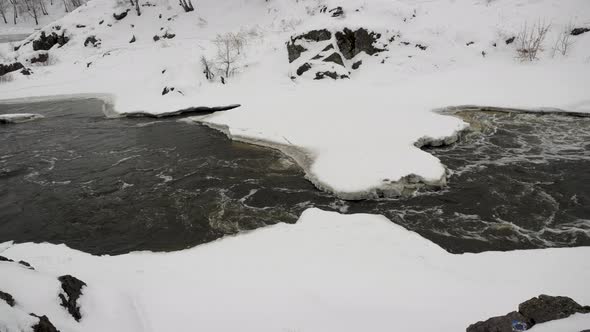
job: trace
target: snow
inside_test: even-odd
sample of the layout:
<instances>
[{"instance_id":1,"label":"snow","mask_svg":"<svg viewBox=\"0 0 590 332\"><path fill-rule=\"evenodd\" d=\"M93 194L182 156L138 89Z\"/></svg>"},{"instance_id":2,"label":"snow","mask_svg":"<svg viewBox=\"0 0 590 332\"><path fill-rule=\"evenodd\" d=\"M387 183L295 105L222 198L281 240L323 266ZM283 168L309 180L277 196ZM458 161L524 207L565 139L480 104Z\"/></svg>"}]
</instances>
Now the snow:
<instances>
[{"instance_id":1,"label":"snow","mask_svg":"<svg viewBox=\"0 0 590 332\"><path fill-rule=\"evenodd\" d=\"M225 130L232 138L297 150L308 178L321 188L344 198L365 198L398 193L409 176L434 186L445 185L445 169L439 160L413 145L424 137L437 140L452 138L467 126L461 120L431 112L448 106L477 105L532 109L547 108L578 112L590 112L587 88L590 84L589 33L577 36L569 54L552 58L550 49L558 35L570 23L583 27L590 18L590 3L584 0L560 1L556 0L434 1L416 3L411 1L345 1L309 0L296 2L284 0L199 1L196 12L184 13L174 1L158 0L155 7L142 7L142 17L131 11L125 19L117 22L111 14L127 8L113 1L91 1L46 29L58 24L71 39L64 47L50 50L51 66L33 66L34 75L3 84L0 99L76 94L108 96L115 112L167 113L190 107L241 104L242 108L198 119ZM345 27L363 27L383 34L383 38L399 35L388 47L388 51L372 57L361 54L357 58L363 60L362 68L352 72L350 80L317 82L305 77L293 81L294 67L288 63L285 43L291 36L318 28L327 28L334 32ZM249 42L245 49L239 74L226 85L205 80L200 63L200 55L211 57L215 52L213 41L217 33L244 32ZM505 45L504 40L517 34L525 22L535 22L542 18L553 25L539 62L522 63L515 59L515 45ZM330 9L340 4L345 10L345 18L333 18L318 11L324 4ZM83 47L84 40L92 34L101 39L101 48ZM151 38L167 31L177 34L174 39L155 41ZM31 53L30 44L9 56L27 58ZM173 86L183 93L160 94L165 86ZM427 45L427 50L420 50L415 44ZM81 23L88 25L82 29L75 26ZM133 35L138 42L128 43Z\"/></svg>"},{"instance_id":2,"label":"snow","mask_svg":"<svg viewBox=\"0 0 590 332\"><path fill-rule=\"evenodd\" d=\"M548 322L534 326L528 331L535 332L550 332L561 331L565 332L569 331L576 332L590 329L590 314L575 314L567 318L559 320L553 321Z\"/></svg>"},{"instance_id":3,"label":"snow","mask_svg":"<svg viewBox=\"0 0 590 332\"><path fill-rule=\"evenodd\" d=\"M67 331L181 331L195 327L207 331L392 331L462 331L470 324L512 311L521 302L540 294L569 296L581 304L590 304L590 273L589 248L552 249L453 255L418 235L392 223L384 217L364 214L347 215L311 209L305 211L296 224L279 224L181 251L168 253L136 252L118 256L93 256L58 245L25 243L8 246L1 254L16 260L25 259L44 275L71 274L88 283L80 302L84 318L78 326L65 312L48 311L48 316L55 325ZM36 273L22 268L17 279L3 263L0 283L30 307L42 302L48 308L55 308L55 280L48 284L19 277Z\"/></svg>"},{"instance_id":4,"label":"snow","mask_svg":"<svg viewBox=\"0 0 590 332\"><path fill-rule=\"evenodd\" d=\"M0 122L5 121L3 122L12 123L18 123L30 121L41 118L43 118L43 116L39 114L25 113L16 113L14 114L0 114Z\"/></svg>"}]
</instances>

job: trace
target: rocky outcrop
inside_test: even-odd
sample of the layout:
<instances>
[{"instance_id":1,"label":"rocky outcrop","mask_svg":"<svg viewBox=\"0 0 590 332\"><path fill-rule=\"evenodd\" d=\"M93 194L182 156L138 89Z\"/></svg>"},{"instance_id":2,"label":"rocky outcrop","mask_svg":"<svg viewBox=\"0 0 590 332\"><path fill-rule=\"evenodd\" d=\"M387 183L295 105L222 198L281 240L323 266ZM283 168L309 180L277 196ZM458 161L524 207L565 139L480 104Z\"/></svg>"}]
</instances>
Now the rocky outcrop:
<instances>
[{"instance_id":1,"label":"rocky outcrop","mask_svg":"<svg viewBox=\"0 0 590 332\"><path fill-rule=\"evenodd\" d=\"M15 302L14 298L10 294L0 291L0 301L2 301L6 302L9 306L14 307L15 303Z\"/></svg>"},{"instance_id":2,"label":"rocky outcrop","mask_svg":"<svg viewBox=\"0 0 590 332\"><path fill-rule=\"evenodd\" d=\"M0 64L0 76L2 76L8 73L24 68L24 66L19 62L13 62L15 63L7 64ZM0 259L1 262L3 260L1 259ZM2 258L1 255L0 258Z\"/></svg>"},{"instance_id":3,"label":"rocky outcrop","mask_svg":"<svg viewBox=\"0 0 590 332\"><path fill-rule=\"evenodd\" d=\"M86 47L90 46L95 47L100 47L102 41L95 36L93 35L87 37L84 43L85 48Z\"/></svg>"},{"instance_id":4,"label":"rocky outcrop","mask_svg":"<svg viewBox=\"0 0 590 332\"><path fill-rule=\"evenodd\" d=\"M70 275L66 275L58 278L61 283L61 285L63 292L58 295L61 300L61 305L68 310L68 311L76 321L80 321L82 317L77 302L79 298L82 294L82 289L87 285L84 282Z\"/></svg>"},{"instance_id":5,"label":"rocky outcrop","mask_svg":"<svg viewBox=\"0 0 590 332\"><path fill-rule=\"evenodd\" d=\"M32 327L33 331L36 332L60 332L55 327L49 320L47 316L43 315L44 316L38 316L34 314L30 314L31 316L39 318L39 322Z\"/></svg>"},{"instance_id":6,"label":"rocky outcrop","mask_svg":"<svg viewBox=\"0 0 590 332\"><path fill-rule=\"evenodd\" d=\"M485 321L481 321L471 325L465 330L468 332L503 332L526 331L535 325L558 319L566 318L576 313L590 313L590 307L580 305L570 298L566 297L556 296L541 295L519 304L518 311L511 312L503 316L493 317Z\"/></svg>"},{"instance_id":7,"label":"rocky outcrop","mask_svg":"<svg viewBox=\"0 0 590 332\"><path fill-rule=\"evenodd\" d=\"M49 58L49 54L46 52L40 52L42 53L38 53L37 56L33 56L30 60L30 63L43 63L47 62Z\"/></svg>"},{"instance_id":8,"label":"rocky outcrop","mask_svg":"<svg viewBox=\"0 0 590 332\"><path fill-rule=\"evenodd\" d=\"M580 35L587 32L590 32L590 28L586 28L584 27L582 28L576 28L572 29L571 34L571 35L575 36Z\"/></svg>"},{"instance_id":9,"label":"rocky outcrop","mask_svg":"<svg viewBox=\"0 0 590 332\"><path fill-rule=\"evenodd\" d=\"M312 30L295 38L295 40L300 39L305 39L305 40L317 42L331 40L332 36L331 32L325 29L322 29L318 30Z\"/></svg>"},{"instance_id":10,"label":"rocky outcrop","mask_svg":"<svg viewBox=\"0 0 590 332\"><path fill-rule=\"evenodd\" d=\"M56 43L60 47L67 43L69 40L69 38L65 36L65 31L62 31L61 35L59 35L55 32L53 32L49 35L46 35L45 31L42 31L38 39L32 41L32 46L34 51L43 50L47 51L51 49Z\"/></svg>"},{"instance_id":11,"label":"rocky outcrop","mask_svg":"<svg viewBox=\"0 0 590 332\"><path fill-rule=\"evenodd\" d=\"M343 56L348 60L353 58L360 53L364 52L369 55L384 51L384 49L377 48L373 45L380 37L380 35L373 32L370 32L363 28L358 29L355 31L345 28L342 32L338 32L335 34L337 45Z\"/></svg>"},{"instance_id":12,"label":"rocky outcrop","mask_svg":"<svg viewBox=\"0 0 590 332\"><path fill-rule=\"evenodd\" d=\"M291 63L300 57L303 52L307 51L307 49L300 45L296 45L293 40L292 42L287 42L287 47L289 63Z\"/></svg>"},{"instance_id":13,"label":"rocky outcrop","mask_svg":"<svg viewBox=\"0 0 590 332\"><path fill-rule=\"evenodd\" d=\"M566 318L576 313L590 313L590 306L582 306L570 298L569 297L541 295L539 297L533 298L519 305L519 312L530 319L536 324L543 323L548 321Z\"/></svg>"}]
</instances>

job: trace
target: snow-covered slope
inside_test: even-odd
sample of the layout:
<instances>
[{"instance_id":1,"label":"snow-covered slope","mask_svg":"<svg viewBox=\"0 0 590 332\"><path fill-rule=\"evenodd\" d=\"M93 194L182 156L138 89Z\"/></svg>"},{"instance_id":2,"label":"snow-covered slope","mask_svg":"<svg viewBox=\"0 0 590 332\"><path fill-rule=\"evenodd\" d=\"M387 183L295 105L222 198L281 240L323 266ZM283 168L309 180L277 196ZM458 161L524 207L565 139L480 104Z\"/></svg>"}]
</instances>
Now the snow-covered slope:
<instances>
[{"instance_id":1,"label":"snow-covered slope","mask_svg":"<svg viewBox=\"0 0 590 332\"><path fill-rule=\"evenodd\" d=\"M36 244L8 245L0 254L15 260L26 260L44 275L72 274L89 284L79 301L83 317L80 323L75 323L63 308L57 313L47 311L48 317L61 331L184 331L189 330L222 331L464 331L470 324L511 311L516 304L543 293L570 297L582 304L590 304L590 260L590 248L553 249L456 255L449 254L434 244L380 216L364 215L344 215L312 209L305 211L296 225L280 224L182 251L170 253L137 252L119 256L93 256L70 249L62 245ZM14 285L15 299L25 301L29 306L52 301L45 289L22 289L29 281L1 266L0 285ZM39 296L26 297L27 291Z\"/></svg>"},{"instance_id":2,"label":"snow-covered slope","mask_svg":"<svg viewBox=\"0 0 590 332\"><path fill-rule=\"evenodd\" d=\"M572 43L566 56L558 53L553 58L551 49L561 32L576 26L586 27L590 21L590 1L531 0L411 1L246 0L232 1L204 0L198 2L196 11L187 13L173 1L161 0L144 3L141 16L137 16L127 2L93 1L46 28L46 33L67 37L69 41L62 47L54 46L49 52L49 65L29 64L28 60L39 55L40 51L32 52L34 35L17 52L7 55L33 69L34 75L24 76L16 73L12 82L3 84L0 93L1 99L74 94L99 94L113 103L116 112L142 111L160 113L196 106L242 104L242 108L200 119L217 127L226 127L228 134L237 139L271 143L286 150L297 151L301 157L297 158L315 184L346 199L399 194L400 190L416 181L438 186L445 183L445 169L438 160L414 145L418 141L453 139L466 125L460 120L433 113L432 109L467 104L527 108L556 108L581 112L590 111L587 88L590 84L590 33L571 36ZM300 62L289 63L286 42L313 29L326 29L334 35L345 28L353 30L364 28L379 35L379 42L386 50L370 56L362 52L344 63L346 69L325 63L350 77L334 81L328 78L316 82L311 74L296 75ZM237 73L223 86L218 77L210 83L202 72L201 55L214 60L216 35L238 31L247 42L236 64ZM527 23L529 27L538 22L547 22L551 27L538 61L523 63L516 59L517 41L507 44ZM127 16L119 21L113 16L128 11ZM349 69L357 61L363 61L358 70ZM163 95L165 87L176 90ZM335 17L339 6L343 13Z\"/></svg>"}]
</instances>

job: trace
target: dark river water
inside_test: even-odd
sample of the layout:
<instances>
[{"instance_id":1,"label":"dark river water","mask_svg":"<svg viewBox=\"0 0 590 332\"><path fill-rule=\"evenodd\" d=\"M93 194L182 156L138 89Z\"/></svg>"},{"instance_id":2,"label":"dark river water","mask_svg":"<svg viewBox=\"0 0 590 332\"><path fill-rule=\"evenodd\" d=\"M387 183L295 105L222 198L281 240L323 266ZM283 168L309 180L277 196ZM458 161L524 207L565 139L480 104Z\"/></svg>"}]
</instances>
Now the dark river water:
<instances>
[{"instance_id":1,"label":"dark river water","mask_svg":"<svg viewBox=\"0 0 590 332\"><path fill-rule=\"evenodd\" d=\"M294 223L305 208L314 207L346 213L359 212L381 214L437 243L452 253L590 245L590 119L571 116L470 112L464 116L474 123L474 130L453 146L428 150L448 165L451 174L448 188L442 191L418 193L414 197L371 201L344 201L316 189L293 162L275 150L231 141L222 134L206 127L174 118L159 119L135 118L106 119L102 112L102 102L97 100L74 100L25 104L0 104L0 113L41 113L46 118L24 123L0 125L0 241L65 243L71 247L95 254L119 254L137 250L169 251L187 248L231 234L281 222Z\"/></svg>"}]
</instances>

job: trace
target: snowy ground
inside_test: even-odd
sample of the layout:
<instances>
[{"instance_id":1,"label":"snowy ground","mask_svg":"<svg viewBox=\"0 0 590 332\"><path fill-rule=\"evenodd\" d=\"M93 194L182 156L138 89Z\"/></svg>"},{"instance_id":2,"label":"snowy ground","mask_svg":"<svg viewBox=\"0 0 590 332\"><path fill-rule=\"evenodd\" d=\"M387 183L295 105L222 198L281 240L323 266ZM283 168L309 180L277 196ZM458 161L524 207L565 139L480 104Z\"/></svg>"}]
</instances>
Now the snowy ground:
<instances>
[{"instance_id":1,"label":"snowy ground","mask_svg":"<svg viewBox=\"0 0 590 332\"><path fill-rule=\"evenodd\" d=\"M590 248L535 250L498 253L451 255L432 243L382 217L370 215L343 215L312 209L305 212L296 225L280 224L182 251L162 254L141 252L112 257L95 257L60 246L44 244L23 244L10 246L0 254L13 259L27 261L44 274L73 274L89 285L80 301L84 317L79 325L56 303L50 304L57 292L58 284L24 288L23 284L33 284L23 277L36 273L22 268L19 274L12 274L5 268L0 276L0 285L24 306L49 314L53 322L65 331L181 331L196 328L207 331L461 331L474 322L515 310L518 303L543 293L569 296L583 305L590 303L590 271ZM588 327L586 316L577 327Z\"/></svg>"}]
</instances>

